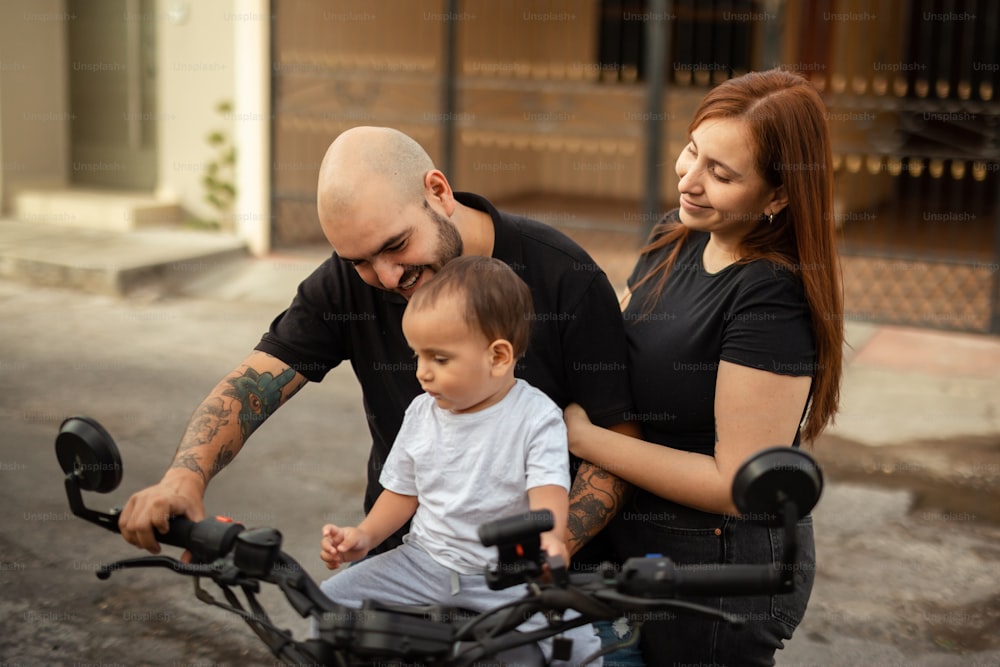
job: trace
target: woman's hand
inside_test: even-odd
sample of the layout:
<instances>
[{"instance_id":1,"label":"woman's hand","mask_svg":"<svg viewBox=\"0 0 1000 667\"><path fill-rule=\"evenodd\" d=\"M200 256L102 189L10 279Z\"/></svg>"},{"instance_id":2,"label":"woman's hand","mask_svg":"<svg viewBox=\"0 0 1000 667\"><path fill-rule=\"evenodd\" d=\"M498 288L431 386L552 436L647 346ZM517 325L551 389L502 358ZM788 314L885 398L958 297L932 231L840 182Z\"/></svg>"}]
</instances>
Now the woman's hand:
<instances>
[{"instance_id":1,"label":"woman's hand","mask_svg":"<svg viewBox=\"0 0 1000 667\"><path fill-rule=\"evenodd\" d=\"M587 459L583 451L586 441L585 434L592 424L584 409L576 403L572 403L565 408L564 413L564 419L567 429L568 443L570 452L579 457Z\"/></svg>"}]
</instances>

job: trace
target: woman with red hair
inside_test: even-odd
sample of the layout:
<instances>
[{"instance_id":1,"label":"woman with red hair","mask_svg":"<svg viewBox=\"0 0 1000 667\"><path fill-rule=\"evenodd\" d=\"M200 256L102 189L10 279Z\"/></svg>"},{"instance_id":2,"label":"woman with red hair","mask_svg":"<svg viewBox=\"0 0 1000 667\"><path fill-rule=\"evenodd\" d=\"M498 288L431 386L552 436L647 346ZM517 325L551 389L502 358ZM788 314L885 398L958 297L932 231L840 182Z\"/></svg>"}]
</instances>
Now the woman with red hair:
<instances>
[{"instance_id":1,"label":"woman with red hair","mask_svg":"<svg viewBox=\"0 0 1000 667\"><path fill-rule=\"evenodd\" d=\"M730 493L736 469L753 453L767 447L813 441L832 420L838 407L842 360L842 290L832 211L832 159L825 105L806 79L782 70L748 73L717 86L704 97L688 129L689 140L676 161L680 205L657 224L630 278L624 313L630 346L630 373L642 441L593 426L580 408L571 405L566 412L572 452L630 483L635 490L611 525L621 559L658 552L681 564L768 563L781 554L780 531L740 517ZM813 582L815 561L811 516L798 524L800 552L793 594L694 600L736 615L747 622L741 630L716 620L681 614L644 623L639 638L646 664L774 665L774 655L803 617Z\"/></svg>"}]
</instances>

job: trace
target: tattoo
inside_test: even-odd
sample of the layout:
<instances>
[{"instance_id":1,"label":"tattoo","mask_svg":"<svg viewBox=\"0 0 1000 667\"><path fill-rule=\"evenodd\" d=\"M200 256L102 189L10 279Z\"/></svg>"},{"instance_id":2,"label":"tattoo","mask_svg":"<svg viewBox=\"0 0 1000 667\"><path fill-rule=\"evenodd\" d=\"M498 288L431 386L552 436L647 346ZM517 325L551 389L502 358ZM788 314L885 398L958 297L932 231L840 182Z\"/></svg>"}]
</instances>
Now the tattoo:
<instances>
[{"instance_id":1,"label":"tattoo","mask_svg":"<svg viewBox=\"0 0 1000 667\"><path fill-rule=\"evenodd\" d=\"M269 372L261 373L249 367L243 375L229 380L230 387L224 391L223 395L231 397L239 401L241 406L238 417L243 443L279 407L281 400L281 389L295 378L296 371L290 367L276 377Z\"/></svg>"},{"instance_id":2,"label":"tattoo","mask_svg":"<svg viewBox=\"0 0 1000 667\"><path fill-rule=\"evenodd\" d=\"M199 474L207 484L208 477L198 462L196 456L191 452L186 452L177 456L170 467L173 468L182 468L190 470Z\"/></svg>"},{"instance_id":3,"label":"tattoo","mask_svg":"<svg viewBox=\"0 0 1000 667\"><path fill-rule=\"evenodd\" d=\"M180 447L180 451L185 451L193 447L207 444L217 436L221 428L229 424L229 417L232 410L224 406L223 401L218 398L206 400L196 411L192 417L185 436Z\"/></svg>"},{"instance_id":4,"label":"tattoo","mask_svg":"<svg viewBox=\"0 0 1000 667\"><path fill-rule=\"evenodd\" d=\"M604 470L585 462L580 468L574 480L570 496L569 516L567 527L569 534L567 542L571 553L575 553L590 539L606 526L622 506L626 494L631 488L629 484Z\"/></svg>"},{"instance_id":5,"label":"tattoo","mask_svg":"<svg viewBox=\"0 0 1000 667\"><path fill-rule=\"evenodd\" d=\"M210 476L213 477L232 461L235 457L236 453L233 448L230 447L231 443L226 443L219 451L212 465L210 472Z\"/></svg>"},{"instance_id":6,"label":"tattoo","mask_svg":"<svg viewBox=\"0 0 1000 667\"><path fill-rule=\"evenodd\" d=\"M184 468L198 473L205 483L221 469L218 465L218 459L210 472L206 472L200 463L193 449L210 443L219 433L221 428L229 424L229 417L232 411L224 405L222 399L216 398L210 398L201 404L192 417L171 468Z\"/></svg>"},{"instance_id":7,"label":"tattoo","mask_svg":"<svg viewBox=\"0 0 1000 667\"><path fill-rule=\"evenodd\" d=\"M240 401L240 410L237 417L240 428L240 441L230 440L221 445L207 473L193 449L215 442L224 428L231 424L230 418L233 412L231 402L217 396L206 399L197 409L191 419L171 467L187 469L198 473L206 483L232 461L243 444L253 431L277 409L281 401L281 389L296 377L294 369L288 368L276 377L269 372L261 373L249 367L242 375L227 380L228 387L222 392L224 396ZM305 385L304 381L290 387L289 398Z\"/></svg>"}]
</instances>

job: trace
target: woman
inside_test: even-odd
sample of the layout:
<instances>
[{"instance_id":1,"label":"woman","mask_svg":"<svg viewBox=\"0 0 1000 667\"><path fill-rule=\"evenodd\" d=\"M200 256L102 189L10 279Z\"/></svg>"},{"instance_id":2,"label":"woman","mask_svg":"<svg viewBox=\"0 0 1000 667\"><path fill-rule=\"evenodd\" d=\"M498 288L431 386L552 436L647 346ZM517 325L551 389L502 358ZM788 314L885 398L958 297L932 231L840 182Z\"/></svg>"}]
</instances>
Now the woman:
<instances>
[{"instance_id":1,"label":"woman","mask_svg":"<svg viewBox=\"0 0 1000 667\"><path fill-rule=\"evenodd\" d=\"M689 140L676 161L681 205L657 224L631 276L624 314L630 346L630 373L643 441L593 426L577 405L566 410L572 452L635 485L635 494L611 525L622 559L656 552L684 564L767 563L780 553L780 532L739 518L730 493L735 472L745 459L762 448L813 441L832 420L838 406L842 359L842 291L833 223L831 151L823 101L806 80L786 71L753 72L725 82L707 93L689 127ZM794 594L697 600L745 619L742 630L712 619L683 615L645 623L639 638L646 664L774 665L774 655L803 617L813 581L815 557L810 516L798 525L800 553Z\"/></svg>"}]
</instances>

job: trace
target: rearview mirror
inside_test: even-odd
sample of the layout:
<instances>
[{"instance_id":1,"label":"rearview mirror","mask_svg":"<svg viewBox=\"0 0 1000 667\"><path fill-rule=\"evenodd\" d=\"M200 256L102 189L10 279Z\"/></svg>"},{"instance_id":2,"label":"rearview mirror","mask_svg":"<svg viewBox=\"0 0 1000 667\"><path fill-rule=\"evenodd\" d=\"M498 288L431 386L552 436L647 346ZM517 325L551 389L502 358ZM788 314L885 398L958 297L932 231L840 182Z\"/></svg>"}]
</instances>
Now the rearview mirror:
<instances>
[{"instance_id":1,"label":"rearview mirror","mask_svg":"<svg viewBox=\"0 0 1000 667\"><path fill-rule=\"evenodd\" d=\"M797 520L810 512L818 501L823 487L823 481L820 469L811 455L799 448L782 446L765 449L755 453L744 462L735 475L732 492L735 505L740 512L757 522L775 526L783 525L789 503L794 506Z\"/></svg>"},{"instance_id":2,"label":"rearview mirror","mask_svg":"<svg viewBox=\"0 0 1000 667\"><path fill-rule=\"evenodd\" d=\"M93 511L86 507L83 501L81 490L103 493L109 493L118 487L122 479L122 462L117 446L106 430L94 420L86 417L76 416L63 420L56 438L55 445L57 459L66 476L64 482L69 504L73 514L118 533L118 515Z\"/></svg>"},{"instance_id":3,"label":"rearview mirror","mask_svg":"<svg viewBox=\"0 0 1000 667\"><path fill-rule=\"evenodd\" d=\"M68 418L62 422L55 442L56 454L63 472L76 478L78 486L83 490L101 493L109 493L118 487L122 479L122 463L118 448L108 432L97 422L87 417L77 416Z\"/></svg>"}]
</instances>

